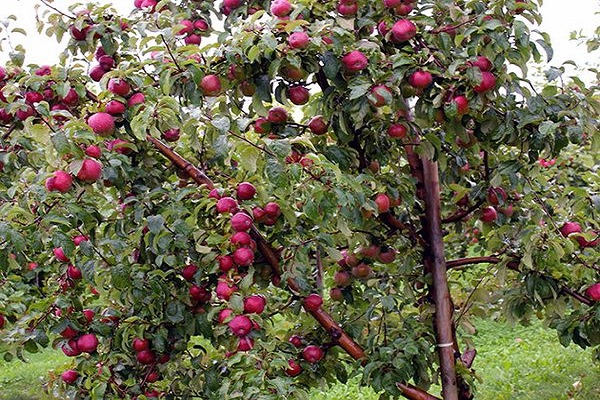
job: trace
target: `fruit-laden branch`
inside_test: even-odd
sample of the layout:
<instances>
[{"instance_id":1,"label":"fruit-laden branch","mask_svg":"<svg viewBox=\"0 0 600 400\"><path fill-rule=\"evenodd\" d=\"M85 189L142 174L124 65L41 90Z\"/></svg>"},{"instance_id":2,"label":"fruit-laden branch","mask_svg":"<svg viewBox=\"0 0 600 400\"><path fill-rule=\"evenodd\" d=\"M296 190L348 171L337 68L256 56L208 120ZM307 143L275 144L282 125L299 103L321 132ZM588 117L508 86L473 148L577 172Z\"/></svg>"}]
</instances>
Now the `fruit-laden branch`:
<instances>
[{"instance_id":1,"label":"fruit-laden branch","mask_svg":"<svg viewBox=\"0 0 600 400\"><path fill-rule=\"evenodd\" d=\"M339 344L347 353L357 360L366 360L364 351L333 319L328 313L319 308L313 311L307 310L319 323ZM153 144L156 149L178 167L186 171L194 181L200 185L205 185L210 188L214 187L213 182L200 170L182 157L161 141L148 135L147 140ZM281 270L278 253L265 239L256 228L252 227L250 232L252 237L256 241L258 249L272 269L275 276L279 277L281 274ZM290 289L295 292L300 292L300 287L294 279L290 278L286 282Z\"/></svg>"},{"instance_id":2,"label":"fruit-laden branch","mask_svg":"<svg viewBox=\"0 0 600 400\"><path fill-rule=\"evenodd\" d=\"M480 257L463 258L449 261L446 263L448 269L457 268L468 265L483 263L497 264L502 261L500 258L492 256L484 256ZM560 290L564 293L572 297L582 303L588 306L592 306L594 303L591 299L577 292L563 284L559 284ZM519 264L518 260L514 260L507 263L507 267L512 270L517 272L521 272L519 268L518 269Z\"/></svg>"},{"instance_id":3,"label":"fruit-laden branch","mask_svg":"<svg viewBox=\"0 0 600 400\"><path fill-rule=\"evenodd\" d=\"M458 222L462 220L479 208L480 208L483 203L483 200L479 200L474 204L466 209L456 211L456 212L447 217L442 219L442 223L445 224L447 223Z\"/></svg>"},{"instance_id":4,"label":"fruit-laden branch","mask_svg":"<svg viewBox=\"0 0 600 400\"><path fill-rule=\"evenodd\" d=\"M441 400L441 399L432 395L413 385L406 383L407 384L400 383L396 383L396 385L401 392L404 397L414 400Z\"/></svg>"}]
</instances>

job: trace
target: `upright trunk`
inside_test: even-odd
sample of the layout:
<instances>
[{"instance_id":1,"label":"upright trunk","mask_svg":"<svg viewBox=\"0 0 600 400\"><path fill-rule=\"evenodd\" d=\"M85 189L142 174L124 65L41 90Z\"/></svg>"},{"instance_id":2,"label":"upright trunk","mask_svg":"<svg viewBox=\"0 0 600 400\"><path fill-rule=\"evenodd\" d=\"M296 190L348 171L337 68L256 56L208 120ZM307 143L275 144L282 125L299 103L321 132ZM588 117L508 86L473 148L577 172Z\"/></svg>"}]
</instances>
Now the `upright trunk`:
<instances>
[{"instance_id":1,"label":"upright trunk","mask_svg":"<svg viewBox=\"0 0 600 400\"><path fill-rule=\"evenodd\" d=\"M455 359L453 337L452 314L452 304L448 287L441 221L439 176L437 163L422 157L424 199L425 203L425 237L427 245L424 256L426 269L432 274L433 284L433 299L435 306L435 329L438 343L437 350L439 355L442 381L443 399L448 400L459 400L455 364Z\"/></svg>"}]
</instances>

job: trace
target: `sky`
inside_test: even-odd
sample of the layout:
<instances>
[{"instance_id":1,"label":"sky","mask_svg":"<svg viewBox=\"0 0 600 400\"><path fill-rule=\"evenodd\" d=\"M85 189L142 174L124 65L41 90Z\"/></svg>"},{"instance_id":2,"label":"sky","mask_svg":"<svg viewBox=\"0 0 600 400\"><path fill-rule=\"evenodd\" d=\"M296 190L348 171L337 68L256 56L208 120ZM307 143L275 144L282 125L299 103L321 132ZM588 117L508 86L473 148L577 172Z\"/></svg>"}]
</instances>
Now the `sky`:
<instances>
[{"instance_id":1,"label":"sky","mask_svg":"<svg viewBox=\"0 0 600 400\"><path fill-rule=\"evenodd\" d=\"M598 64L599 59L590 57L583 46L569 40L570 32L575 31L591 36L595 28L600 25L600 0L575 0L568 2L561 0L545 0L541 10L544 21L540 29L550 34L555 54L551 64L557 66L566 60L573 60L582 66L590 62ZM34 5L39 4L43 7L40 0L0 0L0 24L10 15L16 15L19 21L11 25L25 29L28 33L27 38L15 33L11 37L13 44L21 43L27 50L26 64L32 63L41 65L46 64L52 64L58 62L58 53L60 48L55 39L37 35L35 27L35 16ZM133 7L133 0L95 0L100 4L113 3L120 14L127 16ZM65 0L53 0L52 5L59 9L66 10L68 6L77 3L85 3L85 1ZM3 42L3 51L0 55L0 65L7 61L7 48ZM5 36L5 32L0 32L0 38Z\"/></svg>"}]
</instances>

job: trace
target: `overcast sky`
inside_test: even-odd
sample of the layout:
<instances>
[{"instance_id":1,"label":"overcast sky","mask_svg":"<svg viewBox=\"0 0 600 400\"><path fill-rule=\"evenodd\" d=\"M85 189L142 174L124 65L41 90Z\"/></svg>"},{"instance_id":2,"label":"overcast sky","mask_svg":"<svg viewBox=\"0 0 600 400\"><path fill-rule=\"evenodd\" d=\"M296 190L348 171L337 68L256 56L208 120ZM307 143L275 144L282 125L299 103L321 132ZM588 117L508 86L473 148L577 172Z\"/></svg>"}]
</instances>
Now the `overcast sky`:
<instances>
[{"instance_id":1,"label":"overcast sky","mask_svg":"<svg viewBox=\"0 0 600 400\"><path fill-rule=\"evenodd\" d=\"M582 65L590 62L597 65L600 59L591 57L587 53L584 46L577 46L576 43L568 40L571 31L581 31L587 35L592 35L595 28L600 25L600 0L574 0L570 1L558 0L545 0L542 9L544 20L541 30L550 33L555 53L552 65L558 65L563 61L571 59ZM35 18L34 5L42 3L38 0L0 0L0 22L4 20L11 14L19 17L16 26L24 28L28 33L28 37L23 37L19 34L12 34L13 42L22 44L27 50L26 63L45 64L55 64L58 60L58 54L60 48L54 39L43 36L38 36L35 27ZM113 3L121 15L127 15L133 7L133 0L97 0L98 3ZM53 5L58 8L66 10L69 5L77 3L85 3L85 1L65 0L54 0ZM4 64L7 58L7 48L3 42L3 51L0 55L0 64Z\"/></svg>"}]
</instances>

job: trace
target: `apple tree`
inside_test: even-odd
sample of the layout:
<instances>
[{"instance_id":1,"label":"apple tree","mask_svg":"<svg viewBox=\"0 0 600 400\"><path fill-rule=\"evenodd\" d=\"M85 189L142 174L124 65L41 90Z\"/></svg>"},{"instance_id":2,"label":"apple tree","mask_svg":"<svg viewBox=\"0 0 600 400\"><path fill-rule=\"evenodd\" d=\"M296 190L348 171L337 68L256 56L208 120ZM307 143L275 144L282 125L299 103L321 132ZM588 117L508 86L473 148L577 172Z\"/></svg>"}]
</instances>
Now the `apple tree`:
<instances>
[{"instance_id":1,"label":"apple tree","mask_svg":"<svg viewBox=\"0 0 600 400\"><path fill-rule=\"evenodd\" d=\"M598 262L600 195L597 91L558 67L547 67L544 85L533 84L527 71L531 61L544 62L553 56L548 35L533 28L541 21L536 1L348 0L318 2L305 0L134 0L130 16L118 15L111 7L88 3L60 9L49 0L40 0L38 31L65 43L57 66L24 65L24 52L3 42L12 59L0 72L0 352L6 361L51 346L74 358L49 378L51 389L65 398L269 399L307 398L307 388L356 376L387 398L435 399L428 387L440 382L444 399L470 399L475 394L473 364L476 349L461 335L473 329L471 319L501 309L507 317L521 321L539 317L556 329L562 344L600 345ZM22 34L10 19L3 29L9 35Z\"/></svg>"}]
</instances>

